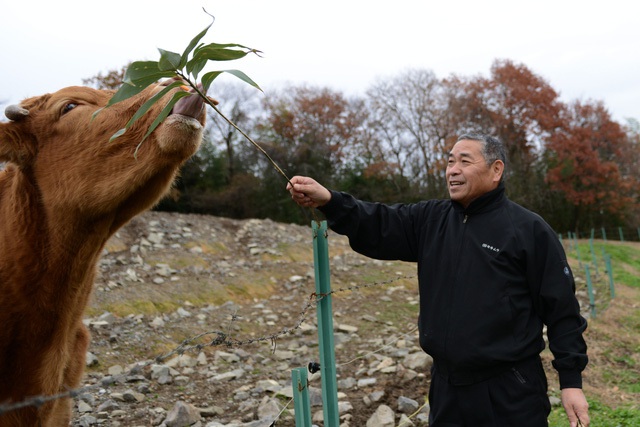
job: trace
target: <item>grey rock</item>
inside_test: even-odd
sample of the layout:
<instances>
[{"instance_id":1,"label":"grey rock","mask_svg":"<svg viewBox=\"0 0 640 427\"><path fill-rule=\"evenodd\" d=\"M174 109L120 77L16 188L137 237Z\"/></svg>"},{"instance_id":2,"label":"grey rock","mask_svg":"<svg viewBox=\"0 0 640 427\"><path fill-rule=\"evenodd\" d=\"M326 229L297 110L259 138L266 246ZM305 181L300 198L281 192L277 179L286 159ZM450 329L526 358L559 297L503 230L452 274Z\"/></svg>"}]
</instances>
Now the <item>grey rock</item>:
<instances>
[{"instance_id":1,"label":"grey rock","mask_svg":"<svg viewBox=\"0 0 640 427\"><path fill-rule=\"evenodd\" d=\"M178 401L174 406L167 414L164 423L167 427L181 427L190 426L201 420L200 412L192 405L182 401Z\"/></svg>"},{"instance_id":2,"label":"grey rock","mask_svg":"<svg viewBox=\"0 0 640 427\"><path fill-rule=\"evenodd\" d=\"M395 415L392 409L385 405L380 405L366 423L366 427L395 427Z\"/></svg>"},{"instance_id":3,"label":"grey rock","mask_svg":"<svg viewBox=\"0 0 640 427\"><path fill-rule=\"evenodd\" d=\"M397 401L398 411L405 414L411 414L415 412L420 406L418 402L414 400L404 396L400 396Z\"/></svg>"}]
</instances>

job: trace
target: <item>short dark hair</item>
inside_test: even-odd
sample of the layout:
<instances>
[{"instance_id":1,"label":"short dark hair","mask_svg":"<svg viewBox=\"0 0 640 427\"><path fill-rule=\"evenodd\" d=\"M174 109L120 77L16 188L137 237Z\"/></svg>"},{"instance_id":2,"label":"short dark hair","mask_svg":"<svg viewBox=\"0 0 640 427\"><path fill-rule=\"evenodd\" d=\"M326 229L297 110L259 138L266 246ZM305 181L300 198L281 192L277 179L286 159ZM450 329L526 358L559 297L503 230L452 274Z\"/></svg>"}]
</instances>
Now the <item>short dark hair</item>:
<instances>
[{"instance_id":1,"label":"short dark hair","mask_svg":"<svg viewBox=\"0 0 640 427\"><path fill-rule=\"evenodd\" d=\"M457 141L466 140L471 140L481 142L482 146L482 154L488 166L492 164L497 160L501 160L505 165L506 169L506 149L503 143L498 138L481 133L465 133L458 137Z\"/></svg>"}]
</instances>

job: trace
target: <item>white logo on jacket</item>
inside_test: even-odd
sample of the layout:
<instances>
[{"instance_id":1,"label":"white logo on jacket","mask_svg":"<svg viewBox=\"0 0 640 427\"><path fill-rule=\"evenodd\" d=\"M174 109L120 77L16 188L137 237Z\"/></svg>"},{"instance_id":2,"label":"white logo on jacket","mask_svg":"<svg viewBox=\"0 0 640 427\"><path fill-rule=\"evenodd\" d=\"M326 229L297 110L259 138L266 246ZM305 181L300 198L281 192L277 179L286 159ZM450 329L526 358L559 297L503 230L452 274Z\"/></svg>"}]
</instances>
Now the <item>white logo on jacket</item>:
<instances>
[{"instance_id":1,"label":"white logo on jacket","mask_svg":"<svg viewBox=\"0 0 640 427\"><path fill-rule=\"evenodd\" d=\"M488 244L484 243L483 242L482 247L490 250L496 252L500 252L500 249Z\"/></svg>"}]
</instances>

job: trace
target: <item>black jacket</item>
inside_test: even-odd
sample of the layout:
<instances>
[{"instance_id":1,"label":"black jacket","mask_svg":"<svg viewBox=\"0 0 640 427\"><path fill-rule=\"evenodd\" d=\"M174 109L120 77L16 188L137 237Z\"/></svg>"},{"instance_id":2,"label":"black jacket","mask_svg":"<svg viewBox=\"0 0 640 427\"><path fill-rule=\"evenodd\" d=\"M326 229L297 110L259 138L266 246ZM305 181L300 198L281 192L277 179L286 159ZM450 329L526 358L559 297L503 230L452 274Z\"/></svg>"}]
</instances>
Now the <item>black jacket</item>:
<instances>
[{"instance_id":1,"label":"black jacket","mask_svg":"<svg viewBox=\"0 0 640 427\"><path fill-rule=\"evenodd\" d=\"M421 347L434 358L436 364L445 364L448 371L461 373L479 371L522 360L538 354L544 349L543 323L547 325L550 350L554 355L553 365L559 374L561 388L581 387L581 372L587 364L586 345L581 333L586 329L586 321L581 315L575 293L575 283L563 249L556 234L541 217L508 200L504 193L504 186L500 187L473 201L467 209L450 200L433 200L412 204L387 205L360 201L345 193L333 192L331 201L322 208L331 229L348 237L352 248L363 255L378 259L417 262L420 297L419 333Z\"/></svg>"}]
</instances>

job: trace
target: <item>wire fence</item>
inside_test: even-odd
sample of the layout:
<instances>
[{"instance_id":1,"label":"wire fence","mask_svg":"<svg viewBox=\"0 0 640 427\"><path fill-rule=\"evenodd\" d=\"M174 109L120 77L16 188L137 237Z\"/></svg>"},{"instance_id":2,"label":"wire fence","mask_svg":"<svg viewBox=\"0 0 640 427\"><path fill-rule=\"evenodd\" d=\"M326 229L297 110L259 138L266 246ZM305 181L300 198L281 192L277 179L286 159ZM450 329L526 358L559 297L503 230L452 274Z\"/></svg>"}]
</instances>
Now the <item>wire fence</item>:
<instances>
[{"instance_id":1,"label":"wire fence","mask_svg":"<svg viewBox=\"0 0 640 427\"><path fill-rule=\"evenodd\" d=\"M33 396L19 402L5 403L0 403L0 415L13 411L29 407L40 407L46 403L65 398L76 398L83 394L112 386L125 381L127 377L143 373L144 369L156 364L161 364L175 356L179 356L192 352L199 352L208 347L238 347L267 342L271 344L272 353L275 349L278 340L300 329L303 323L309 319L310 312L315 308L321 300L331 295L359 291L369 288L387 286L403 280L415 279L416 275L401 275L391 279L377 282L359 284L335 289L325 294L310 293L304 303L295 323L290 327L286 327L257 337L242 339L234 338L230 332L232 330L231 325L238 320L238 316L232 315L227 326L218 330L203 332L185 339L176 347L165 353L145 362L134 362L128 366L134 366L123 373L106 377L94 384L68 390L52 395ZM405 336L415 333L418 327L415 327L366 354L358 356L338 365L343 367L371 354L375 354Z\"/></svg>"},{"instance_id":2,"label":"wire fence","mask_svg":"<svg viewBox=\"0 0 640 427\"><path fill-rule=\"evenodd\" d=\"M601 227L597 228L593 228L583 231L573 231L565 233L565 235L575 235L576 238L581 239L596 239L604 241L636 242L640 241L640 227Z\"/></svg>"},{"instance_id":3,"label":"wire fence","mask_svg":"<svg viewBox=\"0 0 640 427\"><path fill-rule=\"evenodd\" d=\"M586 292L589 302L589 316L596 317L599 310L605 309L616 294L613 268L611 256L607 251L607 241L603 239L594 240L595 230L592 231L586 243L583 238L579 241L578 233L568 233L565 239L560 236L567 255L577 260L578 269L575 273L578 291L582 290Z\"/></svg>"},{"instance_id":4,"label":"wire fence","mask_svg":"<svg viewBox=\"0 0 640 427\"><path fill-rule=\"evenodd\" d=\"M392 279L337 288L326 294L309 293L297 318L293 325L255 337L243 339L235 338L230 331L232 324L239 319L232 314L226 327L197 334L184 339L178 346L167 352L144 362L134 362L129 370L120 374L108 376L94 384L64 391L53 395L33 396L19 402L0 403L0 415L27 407L39 407L49 402L65 398L76 398L84 393L95 391L123 382L127 377L140 374L147 368L154 364L161 364L173 357L192 352L199 352L208 347L239 347L266 342L271 343L271 350L275 351L278 340L300 329L302 324L308 320L310 311L317 307L318 303L329 295L358 291L375 287L387 286L402 280L416 280L416 275L400 275ZM597 231L593 230L589 233L589 244L578 242L579 233L569 233L566 238L560 237L568 255L578 260L580 270L576 275L578 292L586 292L588 298L589 312L592 317L596 317L599 306L601 311L615 295L610 257L602 247L598 254L598 244L593 242ZM395 341L416 332L416 326L366 354L354 357L336 366L345 366L371 354L375 354ZM632 241L628 230L622 230L618 235L622 241ZM608 230L602 230L603 236Z\"/></svg>"}]
</instances>

